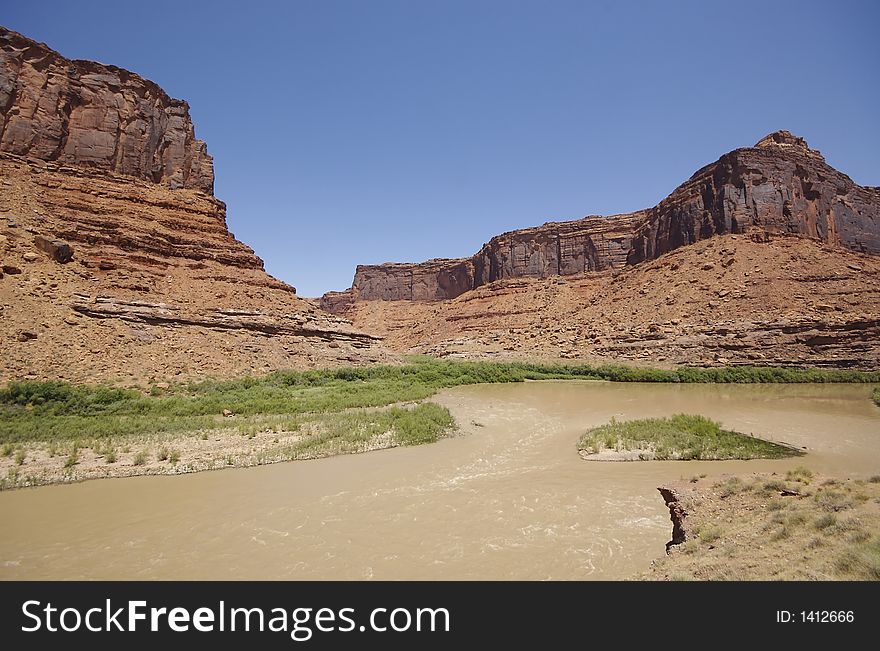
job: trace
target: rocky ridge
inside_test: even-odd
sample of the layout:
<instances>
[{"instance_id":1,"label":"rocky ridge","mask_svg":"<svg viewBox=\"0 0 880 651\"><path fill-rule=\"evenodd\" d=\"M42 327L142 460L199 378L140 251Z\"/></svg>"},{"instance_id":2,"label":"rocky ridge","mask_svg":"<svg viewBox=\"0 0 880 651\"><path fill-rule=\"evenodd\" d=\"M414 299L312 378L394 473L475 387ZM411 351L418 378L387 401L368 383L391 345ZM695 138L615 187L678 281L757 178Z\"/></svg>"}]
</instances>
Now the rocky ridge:
<instances>
[{"instance_id":1,"label":"rocky ridge","mask_svg":"<svg viewBox=\"0 0 880 651\"><path fill-rule=\"evenodd\" d=\"M728 365L735 364L880 369L880 256L862 255L808 239L788 235L762 236L755 239L746 235L723 235L680 248L651 261L619 270L546 278L516 278L494 282L446 301L358 301L345 313L358 327L384 337L386 345L399 352L457 358L571 359L592 362L620 360L653 365Z\"/></svg>"},{"instance_id":2,"label":"rocky ridge","mask_svg":"<svg viewBox=\"0 0 880 651\"><path fill-rule=\"evenodd\" d=\"M518 277L541 278L619 268L625 264L631 248L633 225L645 216L639 212L607 217L593 216L570 222L550 222L538 227L516 230L494 237L471 258L451 259L436 259L421 263L388 263L377 265L358 265L352 288L341 292L329 292L322 297L320 305L325 311L343 314L354 302L366 300L406 300L415 301L452 299L474 289L495 281Z\"/></svg>"},{"instance_id":3,"label":"rocky ridge","mask_svg":"<svg viewBox=\"0 0 880 651\"><path fill-rule=\"evenodd\" d=\"M494 237L471 259L435 260L419 264L384 264L358 267L350 290L326 294L320 306L329 312L346 313L355 302L377 300L446 300L498 280L513 278L542 278L618 269L652 260L679 247L718 235L747 233L755 239L784 234L801 236L860 253L880 254L880 188L857 186L849 177L829 166L819 152L808 147L806 141L783 130L762 138L754 147L738 149L701 169L654 208L627 214L551 223Z\"/></svg>"},{"instance_id":4,"label":"rocky ridge","mask_svg":"<svg viewBox=\"0 0 880 651\"><path fill-rule=\"evenodd\" d=\"M161 378L227 377L277 369L365 363L391 359L377 338L297 297L294 288L266 274L262 260L227 230L225 205L212 195L213 167L202 142L195 140L185 103L168 97L157 85L119 68L81 61L68 61L45 46L3 29L0 33L0 110L4 111L0 136L0 358L0 380L35 378L138 383Z\"/></svg>"},{"instance_id":5,"label":"rocky ridge","mask_svg":"<svg viewBox=\"0 0 880 651\"><path fill-rule=\"evenodd\" d=\"M0 151L39 159L121 173L178 188L193 188L212 195L214 178L212 160L203 141L196 140L187 102L169 97L157 84L121 68L89 61L67 59L44 44L39 43L0 26Z\"/></svg>"}]
</instances>

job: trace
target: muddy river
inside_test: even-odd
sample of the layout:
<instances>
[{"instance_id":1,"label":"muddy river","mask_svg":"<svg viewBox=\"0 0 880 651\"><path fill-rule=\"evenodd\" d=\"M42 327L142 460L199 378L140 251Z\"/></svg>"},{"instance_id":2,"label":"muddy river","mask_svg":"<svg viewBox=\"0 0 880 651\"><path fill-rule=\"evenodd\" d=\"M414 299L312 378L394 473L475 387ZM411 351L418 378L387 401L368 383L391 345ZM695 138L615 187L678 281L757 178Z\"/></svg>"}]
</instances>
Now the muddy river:
<instances>
[{"instance_id":1,"label":"muddy river","mask_svg":"<svg viewBox=\"0 0 880 651\"><path fill-rule=\"evenodd\" d=\"M683 477L784 469L803 464L818 472L854 477L880 473L880 409L870 401L870 387L853 385L668 385L585 382L531 382L522 384L461 387L441 393L435 400L449 407L461 425L460 435L431 445L325 459L167 477L113 479L0 492L0 578L195 579L618 579L642 571L661 554L672 529L656 485ZM599 463L580 460L575 441L584 429L617 418L660 416L682 411L707 415L729 427L808 448L807 457L784 461Z\"/></svg>"}]
</instances>

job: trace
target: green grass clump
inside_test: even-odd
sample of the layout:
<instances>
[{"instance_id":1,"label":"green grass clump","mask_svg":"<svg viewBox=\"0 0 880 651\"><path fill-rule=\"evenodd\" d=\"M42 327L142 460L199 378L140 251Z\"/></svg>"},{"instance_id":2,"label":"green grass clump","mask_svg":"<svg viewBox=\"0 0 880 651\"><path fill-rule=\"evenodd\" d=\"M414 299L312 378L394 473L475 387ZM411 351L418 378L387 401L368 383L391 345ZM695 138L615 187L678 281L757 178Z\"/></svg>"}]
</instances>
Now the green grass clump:
<instances>
[{"instance_id":1,"label":"green grass clump","mask_svg":"<svg viewBox=\"0 0 880 651\"><path fill-rule=\"evenodd\" d=\"M880 405L880 388L876 388L873 392L873 400L879 407Z\"/></svg>"},{"instance_id":2,"label":"green grass clump","mask_svg":"<svg viewBox=\"0 0 880 651\"><path fill-rule=\"evenodd\" d=\"M718 493L721 498L729 497L749 489L749 488L739 477L735 476L727 478L722 481L715 484L714 488L718 490Z\"/></svg>"},{"instance_id":3,"label":"green grass clump","mask_svg":"<svg viewBox=\"0 0 880 651\"><path fill-rule=\"evenodd\" d=\"M94 439L190 432L229 427L220 414L226 409L245 419L260 415L296 416L303 414L328 414L355 408L388 406L394 403L424 400L443 388L469 384L520 382L527 380L570 379L605 380L619 382L730 383L880 382L880 373L843 370L746 367L655 369L615 365L574 365L551 363L456 361L419 357L402 366L381 365L357 368L275 372L260 378L247 377L234 380L179 384L158 392L65 383L28 381L12 382L0 390L0 443L73 440L84 435Z\"/></svg>"},{"instance_id":4,"label":"green grass clump","mask_svg":"<svg viewBox=\"0 0 880 651\"><path fill-rule=\"evenodd\" d=\"M148 457L148 455L146 451L143 450L136 453L133 459L133 465L137 466L141 466L146 464Z\"/></svg>"},{"instance_id":5,"label":"green grass clump","mask_svg":"<svg viewBox=\"0 0 880 651\"><path fill-rule=\"evenodd\" d=\"M829 528L836 524L836 515L830 514L825 514L816 519L814 525L817 529L824 530Z\"/></svg>"},{"instance_id":6,"label":"green grass clump","mask_svg":"<svg viewBox=\"0 0 880 651\"><path fill-rule=\"evenodd\" d=\"M74 467L78 463L79 452L78 447L74 446L68 456L65 460L64 464L64 468L69 469Z\"/></svg>"},{"instance_id":7,"label":"green grass clump","mask_svg":"<svg viewBox=\"0 0 880 651\"><path fill-rule=\"evenodd\" d=\"M875 581L880 580L880 539L876 539L852 545L839 556L836 562L837 569L844 574L858 579Z\"/></svg>"},{"instance_id":8,"label":"green grass clump","mask_svg":"<svg viewBox=\"0 0 880 651\"><path fill-rule=\"evenodd\" d=\"M384 436L389 444L408 446L434 442L454 427L454 420L446 408L433 403L422 403L410 408L394 407L380 411L352 412L331 415L315 423L312 432L296 442L287 446L280 452L290 458L310 458L335 454L360 451L372 447L377 439Z\"/></svg>"},{"instance_id":9,"label":"green grass clump","mask_svg":"<svg viewBox=\"0 0 880 651\"><path fill-rule=\"evenodd\" d=\"M728 430L724 430L719 423L699 415L678 414L668 418L660 418L625 421L613 420L608 424L589 430L579 440L579 449L589 454L607 450L637 452L644 458L663 460L703 460L780 458L804 454L796 449Z\"/></svg>"}]
</instances>

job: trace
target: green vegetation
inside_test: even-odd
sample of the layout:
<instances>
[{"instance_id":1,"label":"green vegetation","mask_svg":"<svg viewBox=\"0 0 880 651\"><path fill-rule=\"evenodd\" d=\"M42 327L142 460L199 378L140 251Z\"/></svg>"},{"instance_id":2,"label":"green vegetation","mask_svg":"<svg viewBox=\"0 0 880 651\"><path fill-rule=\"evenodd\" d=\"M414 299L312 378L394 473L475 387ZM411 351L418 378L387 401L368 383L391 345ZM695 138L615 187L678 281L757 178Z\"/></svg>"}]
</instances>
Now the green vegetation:
<instances>
[{"instance_id":1,"label":"green vegetation","mask_svg":"<svg viewBox=\"0 0 880 651\"><path fill-rule=\"evenodd\" d=\"M729 383L834 382L880 382L880 373L747 367L655 369L615 365L600 366L514 362L446 361L414 356L407 365L277 372L259 378L181 383L156 391L54 382L12 382L0 390L0 453L15 463L3 485L15 485L18 467L36 471L44 460L59 457L65 482L102 457L105 464L144 466L154 459L172 466L198 459L206 467L262 463L433 442L456 426L446 408L424 401L439 390L460 385L518 382L529 380L604 380L620 382ZM629 446L654 458L687 459L779 457L798 453L784 446L723 430L715 423L696 416L680 416L647 422L648 430L639 431L639 423L613 423L594 432L616 439L602 439L606 447ZM811 477L797 468L787 480L807 484ZM721 490L738 491L744 487L732 485ZM52 475L40 475L39 481L52 481ZM164 471L154 465L149 471ZM210 441L204 448L197 443Z\"/></svg>"},{"instance_id":2,"label":"green vegetation","mask_svg":"<svg viewBox=\"0 0 880 651\"><path fill-rule=\"evenodd\" d=\"M878 388L873 390L873 399L875 403L879 406L880 406L880 388Z\"/></svg>"},{"instance_id":3,"label":"green vegetation","mask_svg":"<svg viewBox=\"0 0 880 651\"><path fill-rule=\"evenodd\" d=\"M638 453L639 458L662 460L702 460L780 458L801 455L800 450L721 428L719 423L698 415L678 414L668 418L646 419L627 421L612 421L605 425L589 430L580 438L579 449L589 454L598 453L604 450Z\"/></svg>"},{"instance_id":4,"label":"green vegetation","mask_svg":"<svg viewBox=\"0 0 880 651\"><path fill-rule=\"evenodd\" d=\"M78 446L74 445L64 463L64 467L68 469L74 467L78 461L79 453Z\"/></svg>"},{"instance_id":5,"label":"green vegetation","mask_svg":"<svg viewBox=\"0 0 880 651\"><path fill-rule=\"evenodd\" d=\"M408 446L434 442L454 426L454 421L447 409L433 403L423 403L411 408L392 407L384 410L347 412L331 415L315 423L314 432L293 443L273 452L273 455L288 459L299 459L362 451L368 448L378 437L389 436L392 444Z\"/></svg>"},{"instance_id":6,"label":"green vegetation","mask_svg":"<svg viewBox=\"0 0 880 651\"><path fill-rule=\"evenodd\" d=\"M161 393L56 382L12 382L0 391L0 442L74 440L84 436L95 438L194 432L229 426L220 415L226 409L242 419L270 415L328 414L354 408L381 407L400 402L421 401L443 388L461 385L549 379L582 379L626 382L771 383L802 382L880 382L880 373L836 370L739 367L723 368L685 368L666 370L613 365L592 366L584 365L446 361L414 357L409 365L278 372L262 377L175 385Z\"/></svg>"},{"instance_id":7,"label":"green vegetation","mask_svg":"<svg viewBox=\"0 0 880 651\"><path fill-rule=\"evenodd\" d=\"M714 486L718 491L719 497L724 498L729 497L749 489L749 486L738 477L737 476L733 476L715 484Z\"/></svg>"}]
</instances>

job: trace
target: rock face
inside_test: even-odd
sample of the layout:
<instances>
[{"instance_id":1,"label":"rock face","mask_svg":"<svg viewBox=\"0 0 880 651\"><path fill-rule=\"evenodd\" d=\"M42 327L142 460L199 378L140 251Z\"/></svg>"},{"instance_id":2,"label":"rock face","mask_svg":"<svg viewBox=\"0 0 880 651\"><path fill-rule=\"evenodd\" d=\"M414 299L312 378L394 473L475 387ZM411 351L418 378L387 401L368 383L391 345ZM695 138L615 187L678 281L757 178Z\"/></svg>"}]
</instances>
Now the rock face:
<instances>
[{"instance_id":1,"label":"rock face","mask_svg":"<svg viewBox=\"0 0 880 651\"><path fill-rule=\"evenodd\" d=\"M358 297L385 300L438 300L452 298L474 287L474 266L470 259L435 259L424 263L406 264L359 265L356 270L354 284Z\"/></svg>"},{"instance_id":2,"label":"rock face","mask_svg":"<svg viewBox=\"0 0 880 651\"><path fill-rule=\"evenodd\" d=\"M654 258L678 247L720 234L754 231L802 235L858 252L880 254L880 188L858 186L849 177L829 166L819 152L809 148L805 140L784 130L765 136L754 147L738 149L723 156L716 162L700 170L651 211L636 233L629 261L635 263Z\"/></svg>"},{"instance_id":3,"label":"rock face","mask_svg":"<svg viewBox=\"0 0 880 651\"><path fill-rule=\"evenodd\" d=\"M541 226L513 231L494 237L471 258L431 260L423 263L388 263L377 265L361 265L357 267L352 288L343 292L329 292L321 298L321 309L335 313L344 313L354 302L364 300L395 300L428 301L451 299L483 285L503 279L525 277L542 278L618 268L625 264L630 250L634 224L645 218L643 211L609 217L590 216L576 221L547 223Z\"/></svg>"},{"instance_id":4,"label":"rock face","mask_svg":"<svg viewBox=\"0 0 880 651\"><path fill-rule=\"evenodd\" d=\"M507 279L490 283L447 301L356 301L345 312L358 328L383 336L385 345L400 353L459 358L625 360L646 364L714 366L741 365L806 366L874 370L880 368L880 257L848 251L809 238L781 234L755 238L742 233L714 237L677 249L653 260L611 272L595 272L562 277Z\"/></svg>"},{"instance_id":5,"label":"rock face","mask_svg":"<svg viewBox=\"0 0 880 651\"><path fill-rule=\"evenodd\" d=\"M191 188L213 194L213 165L204 142L196 139L187 103L170 97L154 83L126 70L89 61L68 60L46 46L0 26L0 151L45 160L116 172L168 185L173 188Z\"/></svg>"},{"instance_id":6,"label":"rock face","mask_svg":"<svg viewBox=\"0 0 880 651\"><path fill-rule=\"evenodd\" d=\"M364 363L391 359L376 337L361 332L345 321L296 296L294 288L266 274L261 259L227 230L225 205L211 194L212 165L202 142L195 141L185 102L171 99L154 84L120 68L70 60L13 32L1 31L0 36L0 269L0 382L20 378L143 383L152 379L239 376L278 369Z\"/></svg>"},{"instance_id":7,"label":"rock face","mask_svg":"<svg viewBox=\"0 0 880 651\"><path fill-rule=\"evenodd\" d=\"M38 236L34 239L34 243L37 248L47 253L56 261L63 264L69 262L73 259L73 252L69 244L61 240L53 240L43 236Z\"/></svg>"},{"instance_id":8,"label":"rock face","mask_svg":"<svg viewBox=\"0 0 880 651\"><path fill-rule=\"evenodd\" d=\"M706 166L654 208L633 213L553 223L503 234L490 240L472 259L435 260L420 264L389 264L358 267L351 290L326 294L320 307L331 312L347 313L355 302L371 300L445 300L498 280L523 277L542 278L618 269L648 261L679 247L717 235L748 233L758 239L780 234L799 235L857 252L880 255L880 188L857 186L849 177L827 165L820 153L809 148L803 139L781 130L762 138L754 147L735 150Z\"/></svg>"},{"instance_id":9,"label":"rock face","mask_svg":"<svg viewBox=\"0 0 880 651\"><path fill-rule=\"evenodd\" d=\"M645 217L643 211L606 217L590 216L574 221L548 223L538 227L514 231L492 238L473 259L475 270L475 287L506 278L528 277L541 278L559 275L567 275L618 268L625 264L631 247L633 226Z\"/></svg>"}]
</instances>

